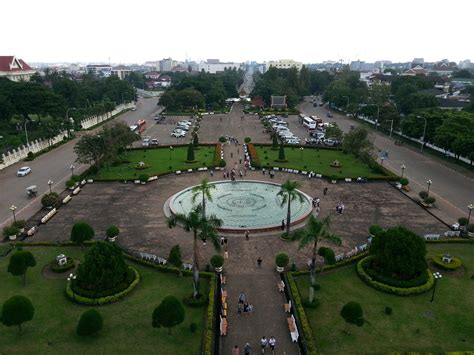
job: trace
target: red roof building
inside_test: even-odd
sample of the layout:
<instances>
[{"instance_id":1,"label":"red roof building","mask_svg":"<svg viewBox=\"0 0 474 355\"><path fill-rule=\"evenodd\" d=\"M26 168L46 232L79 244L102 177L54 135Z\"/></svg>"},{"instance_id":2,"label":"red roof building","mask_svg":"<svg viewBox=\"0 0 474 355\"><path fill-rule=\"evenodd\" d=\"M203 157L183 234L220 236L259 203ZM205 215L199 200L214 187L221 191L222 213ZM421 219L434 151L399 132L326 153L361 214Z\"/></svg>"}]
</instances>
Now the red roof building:
<instances>
[{"instance_id":1,"label":"red roof building","mask_svg":"<svg viewBox=\"0 0 474 355\"><path fill-rule=\"evenodd\" d=\"M5 77L10 80L15 81L29 81L31 77L36 71L34 70L27 64L21 59L18 59L14 56L0 56L0 77Z\"/></svg>"}]
</instances>

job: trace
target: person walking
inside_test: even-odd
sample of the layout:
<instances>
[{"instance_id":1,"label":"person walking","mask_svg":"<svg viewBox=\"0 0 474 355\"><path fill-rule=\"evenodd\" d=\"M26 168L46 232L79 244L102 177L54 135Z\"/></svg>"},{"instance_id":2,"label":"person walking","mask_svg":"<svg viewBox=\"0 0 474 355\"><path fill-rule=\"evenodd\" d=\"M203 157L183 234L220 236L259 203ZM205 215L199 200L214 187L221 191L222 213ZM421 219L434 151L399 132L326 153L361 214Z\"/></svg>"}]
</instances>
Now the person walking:
<instances>
[{"instance_id":1,"label":"person walking","mask_svg":"<svg viewBox=\"0 0 474 355\"><path fill-rule=\"evenodd\" d=\"M249 241L249 230L246 230L245 235L246 242L247 241Z\"/></svg>"},{"instance_id":2,"label":"person walking","mask_svg":"<svg viewBox=\"0 0 474 355\"><path fill-rule=\"evenodd\" d=\"M281 230L284 231L285 229L285 221L286 220L282 219L281 224Z\"/></svg>"},{"instance_id":3,"label":"person walking","mask_svg":"<svg viewBox=\"0 0 474 355\"><path fill-rule=\"evenodd\" d=\"M238 298L238 303L240 304L244 304L246 301L246 296L244 292L242 291L241 291Z\"/></svg>"},{"instance_id":4,"label":"person walking","mask_svg":"<svg viewBox=\"0 0 474 355\"><path fill-rule=\"evenodd\" d=\"M224 252L224 259L226 259L226 261L229 257L228 251L227 248Z\"/></svg>"},{"instance_id":5,"label":"person walking","mask_svg":"<svg viewBox=\"0 0 474 355\"><path fill-rule=\"evenodd\" d=\"M262 262L262 260L260 256L257 258L257 262L258 268L261 268Z\"/></svg>"},{"instance_id":6,"label":"person walking","mask_svg":"<svg viewBox=\"0 0 474 355\"><path fill-rule=\"evenodd\" d=\"M221 237L220 239L220 243L223 248L224 245L224 237Z\"/></svg>"},{"instance_id":7,"label":"person walking","mask_svg":"<svg viewBox=\"0 0 474 355\"><path fill-rule=\"evenodd\" d=\"M265 353L265 349L268 345L268 338L267 340L265 336L263 336L260 340L260 347L261 345L262 354Z\"/></svg>"},{"instance_id":8,"label":"person walking","mask_svg":"<svg viewBox=\"0 0 474 355\"><path fill-rule=\"evenodd\" d=\"M276 338L275 340L274 336L271 336L268 342L269 345L272 351L272 354L276 353L274 352L276 343Z\"/></svg>"},{"instance_id":9,"label":"person walking","mask_svg":"<svg viewBox=\"0 0 474 355\"><path fill-rule=\"evenodd\" d=\"M251 345L247 342L244 347L244 355L250 355L251 347Z\"/></svg>"},{"instance_id":10,"label":"person walking","mask_svg":"<svg viewBox=\"0 0 474 355\"><path fill-rule=\"evenodd\" d=\"M327 186L326 188L324 188L323 193L324 197L325 195L326 197L328 190Z\"/></svg>"},{"instance_id":11,"label":"person walking","mask_svg":"<svg viewBox=\"0 0 474 355\"><path fill-rule=\"evenodd\" d=\"M235 345L232 350L232 355L239 355L240 351L240 350L238 346L239 345Z\"/></svg>"}]
</instances>

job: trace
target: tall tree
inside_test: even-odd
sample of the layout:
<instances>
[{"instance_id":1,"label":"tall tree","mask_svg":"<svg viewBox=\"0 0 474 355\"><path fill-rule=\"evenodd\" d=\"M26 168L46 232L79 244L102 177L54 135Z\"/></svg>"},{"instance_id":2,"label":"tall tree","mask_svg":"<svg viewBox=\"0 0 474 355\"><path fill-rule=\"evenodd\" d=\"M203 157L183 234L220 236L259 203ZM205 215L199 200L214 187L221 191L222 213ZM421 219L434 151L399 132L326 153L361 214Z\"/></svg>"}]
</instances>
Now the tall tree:
<instances>
[{"instance_id":1,"label":"tall tree","mask_svg":"<svg viewBox=\"0 0 474 355\"><path fill-rule=\"evenodd\" d=\"M152 325L155 329L161 326L168 328L168 334L171 335L171 328L175 327L183 322L185 318L185 309L176 297L172 296L166 296L163 300L158 307L155 308L152 315Z\"/></svg>"},{"instance_id":2,"label":"tall tree","mask_svg":"<svg viewBox=\"0 0 474 355\"><path fill-rule=\"evenodd\" d=\"M17 295L12 297L5 301L2 308L1 317L1 322L6 326L18 326L21 334L22 331L22 325L24 322L32 320L35 312L34 308L31 302L26 296Z\"/></svg>"},{"instance_id":3,"label":"tall tree","mask_svg":"<svg viewBox=\"0 0 474 355\"><path fill-rule=\"evenodd\" d=\"M194 299L199 297L199 265L198 238L200 237L205 240L210 239L215 249L220 251L220 240L216 229L222 226L222 220L213 215L203 217L202 205L198 205L187 214L176 214L171 216L168 220L168 225L171 229L180 223L186 232L193 231L193 285L194 289L193 294Z\"/></svg>"},{"instance_id":4,"label":"tall tree","mask_svg":"<svg viewBox=\"0 0 474 355\"><path fill-rule=\"evenodd\" d=\"M364 154L363 153L371 151L373 148L373 144L370 138L368 130L364 126L359 126L344 135L342 147L343 151L347 153L350 153L358 157Z\"/></svg>"},{"instance_id":5,"label":"tall tree","mask_svg":"<svg viewBox=\"0 0 474 355\"><path fill-rule=\"evenodd\" d=\"M77 222L72 226L70 237L71 241L81 246L82 247L85 241L91 240L95 235L95 231L94 230L88 223L84 222Z\"/></svg>"},{"instance_id":6,"label":"tall tree","mask_svg":"<svg viewBox=\"0 0 474 355\"><path fill-rule=\"evenodd\" d=\"M318 220L311 214L304 229L296 232L295 236L299 241L299 248L301 249L310 244L312 244L312 256L310 268L310 278L309 301L311 304L314 299L314 291L316 283L316 263L318 242L326 240L334 243L337 245L341 245L341 239L329 231L330 221L330 216L327 217L322 220Z\"/></svg>"},{"instance_id":7,"label":"tall tree","mask_svg":"<svg viewBox=\"0 0 474 355\"><path fill-rule=\"evenodd\" d=\"M22 251L18 251L11 256L8 267L8 272L15 276L21 276L24 286L26 283L26 273L28 268L36 266L36 261L32 253L28 251L20 250Z\"/></svg>"},{"instance_id":8,"label":"tall tree","mask_svg":"<svg viewBox=\"0 0 474 355\"><path fill-rule=\"evenodd\" d=\"M208 179L203 179L200 184L193 187L192 190L192 202L195 203L198 198L201 198L201 203L203 216L205 219L206 215L206 199L210 201L212 201L212 196L211 191L216 189L216 188L215 184L209 183Z\"/></svg>"},{"instance_id":9,"label":"tall tree","mask_svg":"<svg viewBox=\"0 0 474 355\"><path fill-rule=\"evenodd\" d=\"M280 190L277 194L277 196L281 197L281 206L287 205L287 214L286 233L288 236L290 232L291 216L291 202L298 200L303 203L304 197L302 193L297 190L302 186L300 182L287 180L283 185L282 183Z\"/></svg>"}]
</instances>

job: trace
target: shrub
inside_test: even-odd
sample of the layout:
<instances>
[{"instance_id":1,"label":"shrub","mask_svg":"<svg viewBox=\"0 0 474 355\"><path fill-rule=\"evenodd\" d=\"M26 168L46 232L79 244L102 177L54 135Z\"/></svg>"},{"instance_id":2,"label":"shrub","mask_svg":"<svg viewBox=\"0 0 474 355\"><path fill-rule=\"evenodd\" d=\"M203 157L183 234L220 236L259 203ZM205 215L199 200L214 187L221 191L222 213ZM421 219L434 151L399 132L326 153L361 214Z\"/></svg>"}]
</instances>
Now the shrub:
<instances>
[{"instance_id":1,"label":"shrub","mask_svg":"<svg viewBox=\"0 0 474 355\"><path fill-rule=\"evenodd\" d=\"M401 178L400 181L399 181L402 186L405 186L409 184L409 180L408 179L404 177L405 178Z\"/></svg>"},{"instance_id":2,"label":"shrub","mask_svg":"<svg viewBox=\"0 0 474 355\"><path fill-rule=\"evenodd\" d=\"M251 142L251 138L249 137L245 137L244 142L247 144Z\"/></svg>"},{"instance_id":3,"label":"shrub","mask_svg":"<svg viewBox=\"0 0 474 355\"><path fill-rule=\"evenodd\" d=\"M360 304L356 302L349 302L343 306L340 313L346 322L360 326L362 326L364 323L362 308Z\"/></svg>"},{"instance_id":4,"label":"shrub","mask_svg":"<svg viewBox=\"0 0 474 355\"><path fill-rule=\"evenodd\" d=\"M5 301L2 308L1 317L1 322L6 326L18 326L21 334L22 331L22 325L24 322L32 320L34 315L34 308L30 300L26 297L19 295L17 295L12 297Z\"/></svg>"},{"instance_id":5,"label":"shrub","mask_svg":"<svg viewBox=\"0 0 474 355\"><path fill-rule=\"evenodd\" d=\"M194 322L193 321L190 325L189 330L190 328L191 333L195 333L196 332L198 327L196 323Z\"/></svg>"},{"instance_id":6,"label":"shrub","mask_svg":"<svg viewBox=\"0 0 474 355\"><path fill-rule=\"evenodd\" d=\"M462 260L459 258L455 257L451 257L452 259L450 263L447 263L443 262L443 254L439 254L432 257L432 259L433 263L437 265L437 266L446 270L454 270L460 268L462 265Z\"/></svg>"},{"instance_id":7,"label":"shrub","mask_svg":"<svg viewBox=\"0 0 474 355\"><path fill-rule=\"evenodd\" d=\"M116 237L119 233L120 232L118 227L114 225L110 225L106 230L106 235L108 238L112 238Z\"/></svg>"},{"instance_id":8,"label":"shrub","mask_svg":"<svg viewBox=\"0 0 474 355\"><path fill-rule=\"evenodd\" d=\"M19 234L20 233L20 229L16 226L12 224L13 225L7 226L6 225L3 229L3 233L4 237L7 237L15 235L15 236Z\"/></svg>"},{"instance_id":9,"label":"shrub","mask_svg":"<svg viewBox=\"0 0 474 355\"><path fill-rule=\"evenodd\" d=\"M95 233L92 227L88 224L84 222L79 222L75 224L74 224L71 230L70 240L75 243L82 246L85 241L90 240L95 236Z\"/></svg>"},{"instance_id":10,"label":"shrub","mask_svg":"<svg viewBox=\"0 0 474 355\"><path fill-rule=\"evenodd\" d=\"M25 159L26 161L30 161L34 160L34 153L30 151L27 153L27 157Z\"/></svg>"},{"instance_id":11,"label":"shrub","mask_svg":"<svg viewBox=\"0 0 474 355\"><path fill-rule=\"evenodd\" d=\"M429 196L425 198L424 201L426 204L430 205L435 203L436 199L434 197L430 196Z\"/></svg>"},{"instance_id":12,"label":"shrub","mask_svg":"<svg viewBox=\"0 0 474 355\"><path fill-rule=\"evenodd\" d=\"M218 166L222 168L226 166L226 161L223 159L221 159L218 164Z\"/></svg>"},{"instance_id":13,"label":"shrub","mask_svg":"<svg viewBox=\"0 0 474 355\"><path fill-rule=\"evenodd\" d=\"M58 203L59 199L59 195L55 192L44 194L41 200L42 205L45 207L52 207Z\"/></svg>"},{"instance_id":14,"label":"shrub","mask_svg":"<svg viewBox=\"0 0 474 355\"><path fill-rule=\"evenodd\" d=\"M420 191L419 193L419 197L423 200L425 200L428 196L428 192L423 190L424 191Z\"/></svg>"},{"instance_id":15,"label":"shrub","mask_svg":"<svg viewBox=\"0 0 474 355\"><path fill-rule=\"evenodd\" d=\"M89 336L95 334L101 330L103 326L103 319L99 312L93 309L91 309L86 311L82 314L77 326L76 333L80 336Z\"/></svg>"},{"instance_id":16,"label":"shrub","mask_svg":"<svg viewBox=\"0 0 474 355\"><path fill-rule=\"evenodd\" d=\"M318 307L319 307L320 303L319 299L315 298L314 297L313 302L309 302L309 301L310 300L306 299L302 302L304 307L308 308L315 309Z\"/></svg>"},{"instance_id":17,"label":"shrub","mask_svg":"<svg viewBox=\"0 0 474 355\"><path fill-rule=\"evenodd\" d=\"M163 300L158 307L155 308L152 315L152 326L156 328L163 326L168 328L168 334L171 334L171 328L182 323L185 318L185 312L184 308L180 302L173 296L166 296Z\"/></svg>"},{"instance_id":18,"label":"shrub","mask_svg":"<svg viewBox=\"0 0 474 355\"><path fill-rule=\"evenodd\" d=\"M287 254L285 253L279 253L281 254L277 254L275 258L275 262L278 267L285 267L287 266L289 262L289 258Z\"/></svg>"},{"instance_id":19,"label":"shrub","mask_svg":"<svg viewBox=\"0 0 474 355\"><path fill-rule=\"evenodd\" d=\"M224 259L223 256L219 255L215 255L211 257L210 261L211 265L215 268L218 267L222 267L224 263Z\"/></svg>"},{"instance_id":20,"label":"shrub","mask_svg":"<svg viewBox=\"0 0 474 355\"><path fill-rule=\"evenodd\" d=\"M199 141L198 136L199 135L195 134L194 133L192 142L194 147L197 148L199 144Z\"/></svg>"},{"instance_id":21,"label":"shrub","mask_svg":"<svg viewBox=\"0 0 474 355\"><path fill-rule=\"evenodd\" d=\"M52 260L49 266L50 270L56 273L61 273L69 270L73 268L75 264L73 259L69 257L67 257L67 261L66 264L63 265L59 265L55 259Z\"/></svg>"},{"instance_id":22,"label":"shrub","mask_svg":"<svg viewBox=\"0 0 474 355\"><path fill-rule=\"evenodd\" d=\"M138 177L138 178L140 181L141 182L147 182L149 178L149 175L147 174L140 174Z\"/></svg>"},{"instance_id":23,"label":"shrub","mask_svg":"<svg viewBox=\"0 0 474 355\"><path fill-rule=\"evenodd\" d=\"M171 248L168 259L167 258L167 263L174 266L178 268L181 268L182 266L182 259L181 252L179 244L178 244L176 245L175 245Z\"/></svg>"},{"instance_id":24,"label":"shrub","mask_svg":"<svg viewBox=\"0 0 474 355\"><path fill-rule=\"evenodd\" d=\"M182 301L183 301L183 304L189 307L194 308L198 308L203 306L207 304L208 300L206 296L202 294L198 294L198 297L196 298L195 299L192 293L189 297L184 297Z\"/></svg>"},{"instance_id":25,"label":"shrub","mask_svg":"<svg viewBox=\"0 0 474 355\"><path fill-rule=\"evenodd\" d=\"M221 143L225 143L227 140L224 136L220 136L219 138L219 142Z\"/></svg>"},{"instance_id":26,"label":"shrub","mask_svg":"<svg viewBox=\"0 0 474 355\"><path fill-rule=\"evenodd\" d=\"M272 149L274 150L278 149L278 139L276 135L273 135L272 138Z\"/></svg>"},{"instance_id":27,"label":"shrub","mask_svg":"<svg viewBox=\"0 0 474 355\"><path fill-rule=\"evenodd\" d=\"M195 162L194 146L191 142L188 146L187 153L187 157L186 162Z\"/></svg>"},{"instance_id":28,"label":"shrub","mask_svg":"<svg viewBox=\"0 0 474 355\"><path fill-rule=\"evenodd\" d=\"M12 226L16 226L18 229L22 229L25 228L26 222L26 221L22 219L18 219L12 223Z\"/></svg>"},{"instance_id":29,"label":"shrub","mask_svg":"<svg viewBox=\"0 0 474 355\"><path fill-rule=\"evenodd\" d=\"M74 187L75 183L73 180L67 180L65 184L67 188L71 188Z\"/></svg>"},{"instance_id":30,"label":"shrub","mask_svg":"<svg viewBox=\"0 0 474 355\"><path fill-rule=\"evenodd\" d=\"M9 262L8 268L8 272L15 276L21 276L24 285L26 281L26 273L28 268L36 266L36 261L32 253L28 251L20 250L12 255Z\"/></svg>"},{"instance_id":31,"label":"shrub","mask_svg":"<svg viewBox=\"0 0 474 355\"><path fill-rule=\"evenodd\" d=\"M78 175L72 175L71 178L71 180L75 182L76 184L76 182L80 182L81 181L81 177Z\"/></svg>"},{"instance_id":32,"label":"shrub","mask_svg":"<svg viewBox=\"0 0 474 355\"><path fill-rule=\"evenodd\" d=\"M385 308L385 314L390 315L391 315L393 311L391 307L387 306Z\"/></svg>"},{"instance_id":33,"label":"shrub","mask_svg":"<svg viewBox=\"0 0 474 355\"><path fill-rule=\"evenodd\" d=\"M369 227L369 233L374 236L378 236L384 232L384 229L379 225L375 224Z\"/></svg>"},{"instance_id":34,"label":"shrub","mask_svg":"<svg viewBox=\"0 0 474 355\"><path fill-rule=\"evenodd\" d=\"M474 233L474 224L469 224L467 227L467 231L471 233Z\"/></svg>"},{"instance_id":35,"label":"shrub","mask_svg":"<svg viewBox=\"0 0 474 355\"><path fill-rule=\"evenodd\" d=\"M257 152L254 145L251 143L249 143L247 147L248 147L248 151L252 164L253 167L259 167L260 165L260 163Z\"/></svg>"},{"instance_id":36,"label":"shrub","mask_svg":"<svg viewBox=\"0 0 474 355\"><path fill-rule=\"evenodd\" d=\"M460 217L458 220L459 225L462 226L466 226L468 223L468 219L465 217Z\"/></svg>"}]
</instances>

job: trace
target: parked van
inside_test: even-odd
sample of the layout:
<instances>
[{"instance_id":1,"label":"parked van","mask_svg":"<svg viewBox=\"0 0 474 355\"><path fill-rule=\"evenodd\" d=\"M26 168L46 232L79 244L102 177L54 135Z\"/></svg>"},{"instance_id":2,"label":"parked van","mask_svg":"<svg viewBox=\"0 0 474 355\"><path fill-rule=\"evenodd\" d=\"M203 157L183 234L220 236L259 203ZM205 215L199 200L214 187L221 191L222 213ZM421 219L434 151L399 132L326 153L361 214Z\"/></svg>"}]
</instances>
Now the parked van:
<instances>
[{"instance_id":1,"label":"parked van","mask_svg":"<svg viewBox=\"0 0 474 355\"><path fill-rule=\"evenodd\" d=\"M316 116L310 116L310 118L318 124L324 123L322 122L324 121L320 118Z\"/></svg>"},{"instance_id":2,"label":"parked van","mask_svg":"<svg viewBox=\"0 0 474 355\"><path fill-rule=\"evenodd\" d=\"M306 129L311 130L312 130L316 129L316 125L317 125L315 121L314 121L309 117L304 117L303 121L303 125Z\"/></svg>"}]
</instances>

